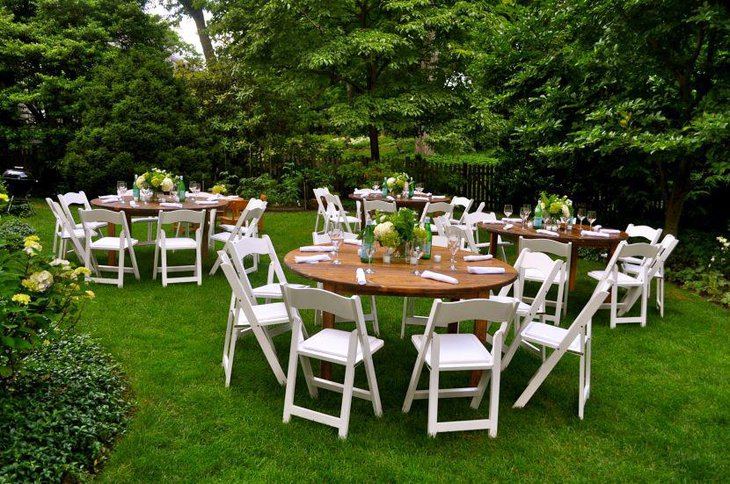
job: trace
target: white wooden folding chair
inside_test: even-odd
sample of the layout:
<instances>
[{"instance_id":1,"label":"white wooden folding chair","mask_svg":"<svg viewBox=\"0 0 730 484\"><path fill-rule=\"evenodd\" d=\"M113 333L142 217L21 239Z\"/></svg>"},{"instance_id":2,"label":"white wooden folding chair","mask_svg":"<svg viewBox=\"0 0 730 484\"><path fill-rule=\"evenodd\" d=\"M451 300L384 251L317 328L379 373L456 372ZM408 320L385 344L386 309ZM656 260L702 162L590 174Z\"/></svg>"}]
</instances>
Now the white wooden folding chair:
<instances>
[{"instance_id":1,"label":"white wooden folding chair","mask_svg":"<svg viewBox=\"0 0 730 484\"><path fill-rule=\"evenodd\" d=\"M258 222L255 227L250 226L250 217L249 220L244 220L242 226L237 226L237 224L228 224L222 223L217 226L220 228L229 232L236 232L240 230L247 231L249 236L256 237L258 236ZM256 209L261 209L263 215L268 205L268 201L253 198L248 201L244 210L247 209L250 211Z\"/></svg>"},{"instance_id":2,"label":"white wooden folding chair","mask_svg":"<svg viewBox=\"0 0 730 484\"><path fill-rule=\"evenodd\" d=\"M326 187L322 187L313 189L314 196L318 207L315 222L314 233L322 233L326 231L327 223L327 212L325 207L324 196L330 194L330 190ZM322 226L321 232L319 228L320 222L321 220Z\"/></svg>"},{"instance_id":3,"label":"white wooden folding chair","mask_svg":"<svg viewBox=\"0 0 730 484\"><path fill-rule=\"evenodd\" d=\"M343 439L347 437L351 405L353 396L371 401L376 416L382 416L382 408L372 355L384 346L383 340L368 335L359 296L355 295L349 298L320 289L310 288L294 288L285 284L284 289L284 297L292 322L292 334L283 417L283 422L288 423L293 415L337 428L339 437ZM339 416L333 416L295 405L294 400L298 362L301 361L306 383L311 397L316 398L320 388L342 393L342 402ZM330 328L326 328L309 337L305 331L300 311L311 310L328 312L347 320L354 320L356 328L351 332ZM340 383L313 376L310 359L316 359L345 366L344 382ZM354 386L355 370L361 363L364 367L368 383L368 390L358 388Z\"/></svg>"},{"instance_id":4,"label":"white wooden folding chair","mask_svg":"<svg viewBox=\"0 0 730 484\"><path fill-rule=\"evenodd\" d=\"M475 211L466 215L459 226L471 231L472 232L475 245L479 250L484 249L490 250L491 242L480 242L478 223L487 223L491 221L497 220L496 214L493 212L484 212L480 209L483 208L483 202L479 208ZM513 244L507 241L503 241L500 235L498 236L497 245L501 253L502 260L507 261L505 247Z\"/></svg>"},{"instance_id":5,"label":"white wooden folding chair","mask_svg":"<svg viewBox=\"0 0 730 484\"><path fill-rule=\"evenodd\" d=\"M370 296L370 312L364 314L364 320L372 322L374 335L380 336L379 326L378 321L377 308L375 296ZM312 235L313 245L330 244L331 240L328 234L319 234L313 231ZM343 232L344 240L356 241L359 235L349 232ZM321 312L315 312L315 321L318 326L321 322ZM351 320L344 320L336 316L335 321L337 323L353 321ZM317 287L321 289L323 287L322 283L318 283Z\"/></svg>"},{"instance_id":6,"label":"white wooden folding chair","mask_svg":"<svg viewBox=\"0 0 730 484\"><path fill-rule=\"evenodd\" d=\"M664 317L664 267L665 263L679 242L672 234L666 234L659 246L659 250L657 255L648 269L647 276L649 280L649 293L651 286L651 280L655 278L657 282L656 293L656 305L660 312L660 316ZM636 275L640 273L642 265L624 262L621 269L627 274Z\"/></svg>"},{"instance_id":7,"label":"white wooden folding chair","mask_svg":"<svg viewBox=\"0 0 730 484\"><path fill-rule=\"evenodd\" d=\"M524 248L514 266L518 273L518 278L513 284L503 287L497 296L491 296L490 300L509 302L517 302L518 306L513 326L513 339L509 344L504 346L504 355L502 359L502 370L506 369L517 351L522 344L521 331L530 322L542 319L545 312L545 301L548 293L554 282L558 277L564 263L560 260L555 260L536 294L529 304L524 300L522 292L525 284L525 275L527 267L524 267L526 256L531 250ZM534 351L539 349L531 345L525 345ZM508 295L512 291L512 296Z\"/></svg>"},{"instance_id":8,"label":"white wooden folding chair","mask_svg":"<svg viewBox=\"0 0 730 484\"><path fill-rule=\"evenodd\" d=\"M601 309L610 309L610 328L615 328L617 324L639 323L643 328L646 324L648 295L650 280L648 273L653 261L657 256L659 250L658 246L645 243L629 244L622 240L618 246L605 270L591 271L588 276L599 281L606 280L611 284L611 301L602 305ZM634 274L629 274L619 270L619 262L620 258L635 258L641 261ZM640 312L638 316L625 316L632 308L640 297L641 301ZM626 289L625 294L619 299L619 289Z\"/></svg>"},{"instance_id":9,"label":"white wooden folding chair","mask_svg":"<svg viewBox=\"0 0 730 484\"><path fill-rule=\"evenodd\" d=\"M159 221L158 226L157 243L155 249L153 271L153 279L157 280L157 275L160 271L163 288L169 284L176 283L195 282L198 286L202 284L202 249L203 239L202 232L206 214L205 210L197 211L189 210L161 211L158 217ZM195 264L173 266L168 264L168 251L179 251L182 250L195 250ZM184 237L168 237L165 230L165 225L186 224L197 227L194 233L194 238ZM193 276L171 277L168 273L181 272L192 272Z\"/></svg>"},{"instance_id":10,"label":"white wooden folding chair","mask_svg":"<svg viewBox=\"0 0 730 484\"><path fill-rule=\"evenodd\" d=\"M517 408L522 408L526 405L566 352L580 356L578 415L583 420L585 403L590 395L591 369L591 320L602 303L608 295L608 284L605 280L599 282L591 298L581 312L567 329L536 321L529 322L520 333L521 341L553 351L550 355L545 359L513 406Z\"/></svg>"},{"instance_id":11,"label":"white wooden folding chair","mask_svg":"<svg viewBox=\"0 0 730 484\"><path fill-rule=\"evenodd\" d=\"M547 239L526 239L520 236L519 245L520 252L528 247L531 251L529 257L530 263L525 276L527 281L542 283L545 279L547 272L551 266L552 256L563 258L565 263L562 267L559 278L554 283L557 287L557 294L555 299L546 299L546 306L554 308L554 314L546 313L544 318L559 326L561 317L567 313L569 286L569 269L571 262L572 242L564 243Z\"/></svg>"},{"instance_id":12,"label":"white wooden folding chair","mask_svg":"<svg viewBox=\"0 0 730 484\"><path fill-rule=\"evenodd\" d=\"M214 233L215 219L214 213L209 219L209 234L208 243L210 248L213 249L216 241L224 244L241 237L255 237L258 233L258 223L263 215L265 208L254 203L244 209L232 231L226 230L218 233ZM252 266L246 269L247 273L258 271L258 256L254 256ZM219 267L220 261L216 260L208 275L214 275Z\"/></svg>"},{"instance_id":13,"label":"white wooden folding chair","mask_svg":"<svg viewBox=\"0 0 730 484\"><path fill-rule=\"evenodd\" d=\"M85 240L85 233L83 227L77 228L68 219L65 213L59 203L54 201L50 198L45 198L46 201L55 219L54 238L54 253L57 258L65 259L68 252L68 242L71 242L71 249L76 255L81 264L84 265L85 256L85 252L82 241ZM96 236L96 231L91 235Z\"/></svg>"},{"instance_id":14,"label":"white wooden folding chair","mask_svg":"<svg viewBox=\"0 0 730 484\"><path fill-rule=\"evenodd\" d=\"M286 377L278 358L272 338L291 329L289 313L283 302L279 302L267 304L257 304L243 284L248 284L246 273L238 274L225 251L219 251L218 255L221 262L221 266L232 291L232 303L230 308L223 350L223 364L225 375L225 386L229 387L231 378L237 340L243 333L252 332L262 350L267 361L280 385L286 385Z\"/></svg>"},{"instance_id":15,"label":"white wooden folding chair","mask_svg":"<svg viewBox=\"0 0 730 484\"><path fill-rule=\"evenodd\" d=\"M424 334L412 336L412 342L418 353L402 410L407 414L414 399L428 399L428 434L434 438L438 432L473 430L489 430L489 437L496 437L497 433L502 346L504 336L508 328L509 322L513 320L517 306L517 302L501 302L484 299L473 299L446 303L437 298L433 303ZM478 409L490 378L491 382L489 412L489 418L461 421L438 421L438 398L471 397L471 408ZM477 319L500 323L500 327L492 337L491 351L473 334L439 334L435 332L436 327L442 327L451 323ZM482 371L477 387L440 389L440 373L450 371ZM424 365L428 366L430 373L428 390L416 390Z\"/></svg>"},{"instance_id":16,"label":"white wooden folding chair","mask_svg":"<svg viewBox=\"0 0 730 484\"><path fill-rule=\"evenodd\" d=\"M625 230L628 236L628 243L639 241L640 242L646 242L653 245L658 245L662 232L662 228L656 229L646 225L639 225L629 224ZM619 263L624 264L630 264L639 265L642 261L636 257L619 257Z\"/></svg>"},{"instance_id":17,"label":"white wooden folding chair","mask_svg":"<svg viewBox=\"0 0 730 484\"><path fill-rule=\"evenodd\" d=\"M454 209L451 214L452 224L457 225L462 224L464 219L469 212L470 209L473 204L473 200L466 197L454 196L450 202ZM458 218L454 216L454 212L458 209L463 210Z\"/></svg>"},{"instance_id":18,"label":"white wooden folding chair","mask_svg":"<svg viewBox=\"0 0 730 484\"><path fill-rule=\"evenodd\" d=\"M332 194L325 194L321 197L324 199L326 216L325 221L325 228L324 233L328 232L332 224L341 226L345 228L347 232L353 232L353 226L359 233L361 221L359 217L348 215L344 209L339 196Z\"/></svg>"},{"instance_id":19,"label":"white wooden folding chair","mask_svg":"<svg viewBox=\"0 0 730 484\"><path fill-rule=\"evenodd\" d=\"M364 216L366 224L371 222L372 218L372 214L377 211L383 213L395 213L397 210L397 206L394 201L376 200L369 200L365 199L363 203Z\"/></svg>"},{"instance_id":20,"label":"white wooden folding chair","mask_svg":"<svg viewBox=\"0 0 730 484\"><path fill-rule=\"evenodd\" d=\"M454 207L451 203L443 202L426 202L418 223L422 224L426 223L428 218L432 219L437 216L447 215L450 220L453 215Z\"/></svg>"},{"instance_id":21,"label":"white wooden folding chair","mask_svg":"<svg viewBox=\"0 0 730 484\"><path fill-rule=\"evenodd\" d=\"M91 278L94 282L108 284L116 284L119 288L123 287L125 273L133 273L136 279L140 278L134 247L139 242L131 236L130 231L124 211L116 212L104 209L94 209L90 210L80 210L80 215L85 233L85 241L84 248L85 252L84 261L85 267L94 272L95 276ZM105 225L112 224L118 227L119 236L103 236L95 240L91 238L96 236L96 232L92 227L101 222ZM99 264L93 252L102 251L107 252L116 251L118 262L117 266ZM102 277L101 272L117 272L117 278L110 278ZM125 252L129 252L131 267L125 267Z\"/></svg>"}]
</instances>

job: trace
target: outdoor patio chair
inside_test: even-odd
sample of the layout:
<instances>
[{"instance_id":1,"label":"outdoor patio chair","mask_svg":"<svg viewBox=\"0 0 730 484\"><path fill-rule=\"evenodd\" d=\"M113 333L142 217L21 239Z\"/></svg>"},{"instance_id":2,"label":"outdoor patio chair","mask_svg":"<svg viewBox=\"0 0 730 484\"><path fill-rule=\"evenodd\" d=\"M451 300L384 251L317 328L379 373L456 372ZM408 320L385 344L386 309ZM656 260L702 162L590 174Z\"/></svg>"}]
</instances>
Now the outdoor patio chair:
<instances>
[{"instance_id":1,"label":"outdoor patio chair","mask_svg":"<svg viewBox=\"0 0 730 484\"><path fill-rule=\"evenodd\" d=\"M450 203L454 208L451 215L452 224L456 225L461 224L468 213L473 203L473 199L465 197L456 196L452 198ZM461 214L457 219L454 215L454 212L459 208L462 210Z\"/></svg>"},{"instance_id":2,"label":"outdoor patio chair","mask_svg":"<svg viewBox=\"0 0 730 484\"><path fill-rule=\"evenodd\" d=\"M208 245L213 250L216 241L224 244L241 237L255 237L258 233L258 223L263 215L266 205L262 206L256 203L252 203L250 207L246 207L239 217L236 224L232 230L226 230L216 233L214 231L215 227L216 211L212 209L209 219ZM252 267L246 269L247 273L258 271L258 256L254 256ZM214 275L219 267L220 260L216 260L208 275ZM250 201L257 200L252 198Z\"/></svg>"},{"instance_id":3,"label":"outdoor patio chair","mask_svg":"<svg viewBox=\"0 0 730 484\"><path fill-rule=\"evenodd\" d=\"M364 200L363 205L364 217L366 224L372 221L372 214L376 211L383 213L395 213L397 210L397 206L394 201L376 200Z\"/></svg>"},{"instance_id":4,"label":"outdoor patio chair","mask_svg":"<svg viewBox=\"0 0 730 484\"><path fill-rule=\"evenodd\" d=\"M480 250L485 249L489 250L491 246L491 242L480 242L479 235L479 228L477 224L497 220L496 214L493 212L484 212L479 209L476 211L468 214L464 217L462 222L459 226L469 229L473 234L475 246ZM503 241L500 235L497 239L497 245L500 251L502 260L507 262L505 247L513 244L507 241ZM479 208L483 208L483 204L480 204Z\"/></svg>"},{"instance_id":5,"label":"outdoor patio chair","mask_svg":"<svg viewBox=\"0 0 730 484\"><path fill-rule=\"evenodd\" d=\"M520 251L527 248L532 250L527 257L529 261L525 276L527 281L542 283L545 279L552 262L552 256L563 258L565 263L562 267L559 278L554 283L557 287L557 294L555 299L546 299L546 306L554 308L555 312L545 314L543 319L551 321L559 327L561 317L567 314L569 286L569 269L571 264L572 242L564 243L547 239L527 239L520 236L519 245Z\"/></svg>"},{"instance_id":6,"label":"outdoor patio chair","mask_svg":"<svg viewBox=\"0 0 730 484\"><path fill-rule=\"evenodd\" d=\"M157 241L155 249L153 268L153 279L157 280L157 273L161 272L162 285L166 288L168 284L175 283L196 282L198 286L202 284L202 248L203 240L202 232L206 214L205 210L198 211L186 210L164 211L160 210L158 218L158 226ZM172 266L168 264L168 251L179 251L182 250L195 250L195 264ZM197 227L194 233L194 238L186 237L168 237L165 231L165 225L186 224ZM193 276L170 277L169 272L189 272L193 272Z\"/></svg>"},{"instance_id":7,"label":"outdoor patio chair","mask_svg":"<svg viewBox=\"0 0 730 484\"><path fill-rule=\"evenodd\" d=\"M488 430L490 438L497 436L502 347L504 336L517 308L517 302L501 302L484 299L474 299L447 303L437 298L433 303L424 334L411 336L412 342L418 353L402 409L404 413L409 412L414 399L428 399L428 435L434 437L440 432L475 430ZM471 408L478 409L491 377L491 383L488 418L460 421L438 421L438 398L471 397ZM440 334L435 332L436 327L444 327L451 323L475 319L499 322L500 326L492 338L491 352L474 334ZM452 371L481 371L481 377L476 387L441 389L440 384L440 373ZM424 365L431 371L427 390L416 390Z\"/></svg>"},{"instance_id":8,"label":"outdoor patio chair","mask_svg":"<svg viewBox=\"0 0 730 484\"><path fill-rule=\"evenodd\" d=\"M315 222L314 233L320 233L319 225L321 220L322 226L322 232L326 231L327 221L327 212L326 210L324 196L330 194L328 187L322 187L313 189L314 196L318 207Z\"/></svg>"},{"instance_id":9,"label":"outdoor patio chair","mask_svg":"<svg viewBox=\"0 0 730 484\"><path fill-rule=\"evenodd\" d=\"M638 239L642 242L646 242L653 245L657 245L662 233L662 229L656 229L646 225L639 225L629 224L625 230L629 238L629 243ZM623 257L618 259L620 264L631 264L638 265L642 263L641 258L633 257Z\"/></svg>"},{"instance_id":10,"label":"outdoor patio chair","mask_svg":"<svg viewBox=\"0 0 730 484\"><path fill-rule=\"evenodd\" d=\"M116 212L104 209L94 209L90 210L80 210L80 216L85 231L84 258L85 267L96 274L91 278L94 282L106 284L116 284L119 288L123 287L125 273L133 273L136 279L140 278L134 247L139 242L131 236L124 211ZM94 240L98 233L91 227L98 226L98 223L111 224L118 226L118 236L103 236ZM102 251L106 252L117 251L117 266L99 264L94 253L96 251ZM102 272L117 271L117 278L112 278L101 277ZM128 253L131 261L131 267L125 267L125 253Z\"/></svg>"},{"instance_id":11,"label":"outdoor patio chair","mask_svg":"<svg viewBox=\"0 0 730 484\"><path fill-rule=\"evenodd\" d=\"M54 253L56 258L65 259L68 253L68 242L71 241L71 249L76 255L81 264L84 265L85 255L85 251L83 245L85 238L85 233L83 227L77 228L68 219L65 213L59 203L54 201L50 198L45 198L46 201L55 219L54 236ZM96 231L91 235L96 236Z\"/></svg>"},{"instance_id":12,"label":"outdoor patio chair","mask_svg":"<svg viewBox=\"0 0 730 484\"><path fill-rule=\"evenodd\" d=\"M292 322L292 335L283 416L283 422L288 423L293 415L337 428L339 437L345 439L348 433L352 396L371 401L376 417L382 416L382 408L372 356L384 346L384 341L368 334L359 296L344 297L321 289L309 288L296 288L284 285L284 297ZM342 402L339 416L333 416L299 406L294 403L298 364L300 360L309 393L312 398L317 398L319 388L342 393ZM310 337L306 332L301 315L302 310L312 310L331 313L345 320L355 320L355 329L351 332L330 328L323 329ZM310 362L311 358L345 366L344 383L314 377ZM354 387L355 370L360 364L364 367L368 383L368 390Z\"/></svg>"},{"instance_id":13,"label":"outdoor patio chair","mask_svg":"<svg viewBox=\"0 0 730 484\"><path fill-rule=\"evenodd\" d=\"M657 282L656 293L656 305L660 312L662 319L664 315L664 268L665 263L679 242L672 234L667 234L659 245L659 250L647 273L647 277L649 280L648 291L650 296L651 288L651 280L655 278ZM628 274L636 275L641 272L642 264L623 263L622 270Z\"/></svg>"},{"instance_id":14,"label":"outdoor patio chair","mask_svg":"<svg viewBox=\"0 0 730 484\"><path fill-rule=\"evenodd\" d=\"M323 195L325 205L325 212L326 212L324 233L327 233L333 224L339 225L346 228L346 232L353 232L353 226L359 233L361 221L359 217L348 215L344 209L339 196L327 193Z\"/></svg>"},{"instance_id":15,"label":"outdoor patio chair","mask_svg":"<svg viewBox=\"0 0 730 484\"><path fill-rule=\"evenodd\" d=\"M451 218L453 214L454 207L451 203L443 202L426 202L426 203L420 217L419 223L422 224L426 223L428 218L432 222L433 218L437 216L446 215Z\"/></svg>"}]
</instances>

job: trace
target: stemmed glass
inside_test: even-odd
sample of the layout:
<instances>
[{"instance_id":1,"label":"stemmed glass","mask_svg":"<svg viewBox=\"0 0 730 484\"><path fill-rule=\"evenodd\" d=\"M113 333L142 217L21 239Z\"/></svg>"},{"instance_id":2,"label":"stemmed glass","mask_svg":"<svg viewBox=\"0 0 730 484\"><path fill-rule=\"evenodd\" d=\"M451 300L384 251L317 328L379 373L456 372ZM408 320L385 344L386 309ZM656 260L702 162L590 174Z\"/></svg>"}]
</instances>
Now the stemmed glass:
<instances>
[{"instance_id":1,"label":"stemmed glass","mask_svg":"<svg viewBox=\"0 0 730 484\"><path fill-rule=\"evenodd\" d=\"M531 205L527 204L526 204L522 206L521 211L521 216L523 220L523 225L526 226L530 215L532 210Z\"/></svg>"},{"instance_id":2,"label":"stemmed glass","mask_svg":"<svg viewBox=\"0 0 730 484\"><path fill-rule=\"evenodd\" d=\"M590 230L593 230L593 223L596 221L597 217L596 211L592 210L588 210L590 211L587 211L587 219L589 222L590 226Z\"/></svg>"},{"instance_id":3,"label":"stemmed glass","mask_svg":"<svg viewBox=\"0 0 730 484\"><path fill-rule=\"evenodd\" d=\"M377 182L373 184L372 189L375 192L379 192L381 187L380 186Z\"/></svg>"},{"instance_id":4,"label":"stemmed glass","mask_svg":"<svg viewBox=\"0 0 730 484\"><path fill-rule=\"evenodd\" d=\"M419 182L418 181L415 185L414 190L417 193L424 193L424 188L423 183Z\"/></svg>"},{"instance_id":5,"label":"stemmed glass","mask_svg":"<svg viewBox=\"0 0 730 484\"><path fill-rule=\"evenodd\" d=\"M455 261L456 254L459 250L461 245L461 234L457 232L453 231L447 231L447 236L448 248L451 254L450 263L451 263L450 270L455 271L457 270L456 265L456 259Z\"/></svg>"},{"instance_id":6,"label":"stemmed glass","mask_svg":"<svg viewBox=\"0 0 730 484\"><path fill-rule=\"evenodd\" d=\"M339 259L339 249L341 244L343 240L343 233L341 228L335 225L329 232L330 239L332 244L334 248L334 255L335 259L331 263L336 265L340 265L342 263Z\"/></svg>"},{"instance_id":7,"label":"stemmed glass","mask_svg":"<svg viewBox=\"0 0 730 484\"><path fill-rule=\"evenodd\" d=\"M117 194L120 202L123 201L123 198L126 193L127 189L127 186L125 181L118 181L117 184Z\"/></svg>"},{"instance_id":8,"label":"stemmed glass","mask_svg":"<svg viewBox=\"0 0 730 484\"><path fill-rule=\"evenodd\" d=\"M144 188L140 189L140 195L142 199L145 204L149 202L151 198L153 193L152 189L145 187L147 188Z\"/></svg>"},{"instance_id":9,"label":"stemmed glass","mask_svg":"<svg viewBox=\"0 0 730 484\"><path fill-rule=\"evenodd\" d=\"M509 218L512 214L513 212L513 208L511 204L505 204L504 207L503 211L505 216L505 218Z\"/></svg>"},{"instance_id":10,"label":"stemmed glass","mask_svg":"<svg viewBox=\"0 0 730 484\"><path fill-rule=\"evenodd\" d=\"M200 186L199 182L191 181L189 185L190 192L195 196L200 192Z\"/></svg>"},{"instance_id":11,"label":"stemmed glass","mask_svg":"<svg viewBox=\"0 0 730 484\"><path fill-rule=\"evenodd\" d=\"M372 266L372 259L377 249L377 248L374 242L366 246L365 250L365 254L368 259L368 267L365 271L365 273L370 274L376 273Z\"/></svg>"},{"instance_id":12,"label":"stemmed glass","mask_svg":"<svg viewBox=\"0 0 730 484\"><path fill-rule=\"evenodd\" d=\"M414 245L411 252L411 260L415 260L415 269L412 273L417 276L421 275L420 271L418 269L418 264L419 260L423 254L424 252L421 246L419 245Z\"/></svg>"},{"instance_id":13,"label":"stemmed glass","mask_svg":"<svg viewBox=\"0 0 730 484\"><path fill-rule=\"evenodd\" d=\"M580 222L580 225L582 228L583 224L583 220L585 219L586 215L586 209L584 208L578 208L576 215Z\"/></svg>"}]
</instances>

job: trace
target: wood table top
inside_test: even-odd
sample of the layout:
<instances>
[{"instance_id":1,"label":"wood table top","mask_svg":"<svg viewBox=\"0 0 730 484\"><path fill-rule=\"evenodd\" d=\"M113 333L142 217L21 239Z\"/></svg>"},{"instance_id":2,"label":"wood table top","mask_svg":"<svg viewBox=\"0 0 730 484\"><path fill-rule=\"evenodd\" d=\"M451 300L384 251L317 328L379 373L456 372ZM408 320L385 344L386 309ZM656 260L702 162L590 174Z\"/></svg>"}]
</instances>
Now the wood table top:
<instances>
[{"instance_id":1,"label":"wood table top","mask_svg":"<svg viewBox=\"0 0 730 484\"><path fill-rule=\"evenodd\" d=\"M379 248L373 259L374 274L366 274L367 284L359 285L356 279L355 272L357 268L366 268L368 264L361 262L358 253L359 247L351 244L342 244L339 257L343 264L337 266L326 261L314 264L295 262L294 256L322 254L319 252L302 252L296 249L286 254L284 261L287 267L296 273L310 279L336 287L335 292L344 293L376 295L457 298L461 296L469 297L502 287L514 281L517 277L517 272L511 265L494 258L486 261L464 262L463 256L475 254L461 250L457 255L456 272L450 271L450 252L445 248L433 247L433 254L439 254L443 257L439 264L432 259L419 261L418 267L420 271L429 270L453 277L460 281L456 285L424 278L412 274L414 267L401 261L388 264L382 262L383 249ZM504 267L505 274L479 275L467 273L467 266Z\"/></svg>"},{"instance_id":2,"label":"wood table top","mask_svg":"<svg viewBox=\"0 0 730 484\"><path fill-rule=\"evenodd\" d=\"M214 200L215 203L196 203L196 200L204 200L204 198L197 199L189 197L182 203L182 207L172 207L160 205L160 202L144 202L140 201L136 202L136 207L130 206L131 196L124 196L122 202L118 201L106 202L99 198L91 199L90 204L95 207L115 211L123 211L128 215L156 215L160 210L165 211L180 210L184 209L189 210L193 210L220 209L226 207L231 200L224 198Z\"/></svg>"},{"instance_id":3,"label":"wood table top","mask_svg":"<svg viewBox=\"0 0 730 484\"><path fill-rule=\"evenodd\" d=\"M505 229L505 224L498 224L480 223L479 227L491 232L504 236L521 237L533 239L539 238L564 242L572 242L574 246L597 247L606 247L618 244L619 242L628 238L628 234L623 231L616 234L609 234L609 237L587 236L581 236L581 230L589 230L589 226L579 225L575 225L571 231L561 230L557 230L558 237L553 237L542 234L530 227L526 227L518 222L513 224L513 228Z\"/></svg>"}]
</instances>

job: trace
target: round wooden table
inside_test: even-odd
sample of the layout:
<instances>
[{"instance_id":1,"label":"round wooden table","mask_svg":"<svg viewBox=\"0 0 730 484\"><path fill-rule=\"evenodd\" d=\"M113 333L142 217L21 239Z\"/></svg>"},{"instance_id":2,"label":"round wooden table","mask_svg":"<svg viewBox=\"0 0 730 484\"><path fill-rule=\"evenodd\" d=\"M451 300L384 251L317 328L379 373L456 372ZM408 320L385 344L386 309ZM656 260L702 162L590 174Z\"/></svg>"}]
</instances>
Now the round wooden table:
<instances>
[{"instance_id":1,"label":"round wooden table","mask_svg":"<svg viewBox=\"0 0 730 484\"><path fill-rule=\"evenodd\" d=\"M498 289L513 282L517 277L517 272L512 266L495 258L486 261L464 262L463 256L474 254L461 250L457 256L456 271L450 271L450 252L445 248L433 247L433 254L441 254L442 260L438 264L431 259L418 261L419 270L429 270L451 276L460 282L454 285L413 275L414 266L401 262L386 264L382 262L382 248L373 259L374 274L366 274L367 283L363 286L357 283L355 272L357 268L365 268L368 264L361 262L358 253L359 246L343 244L340 250L339 258L343 264L335 265L329 262L321 262L316 264L296 263L295 256L312 255L317 253L294 250L285 255L284 261L287 267L297 274L322 283L324 289L340 294L437 298L453 299L488 298L491 290ZM483 275L469 274L466 266L502 267L506 270L504 274ZM488 321L475 321L474 333L482 341L486 341ZM322 326L326 328L334 328L334 315L325 313L322 319ZM324 364L321 368L323 377L328 378L329 366ZM449 332L455 332L458 327L455 323L449 326Z\"/></svg>"},{"instance_id":2,"label":"round wooden table","mask_svg":"<svg viewBox=\"0 0 730 484\"><path fill-rule=\"evenodd\" d=\"M221 198L213 201L216 203L195 203L196 200L203 200L203 198L197 199L189 197L182 203L182 207L170 207L161 205L157 202L144 202L140 201L136 202L136 207L130 206L131 196L125 196L122 201L105 201L99 198L92 199L90 203L93 207L111 210L117 212L123 211L127 220L127 223L131 231L132 225L132 217L148 217L157 216L161 210L168 211L185 209L198 211L202 210L219 209L225 208L229 204L229 199ZM203 245L201 251L201 255L203 260L207 259L208 251L208 246L207 242L208 234L208 223L203 223ZM114 237L116 228L113 224L109 224L108 229L108 234ZM113 258L117 252L109 252L110 264L114 265Z\"/></svg>"},{"instance_id":3,"label":"round wooden table","mask_svg":"<svg viewBox=\"0 0 730 484\"><path fill-rule=\"evenodd\" d=\"M609 235L609 237L581 236L581 230L589 230L588 226L576 225L571 231L559 230L557 238L542 234L531 227L526 227L519 223L513 223L513 228L505 229L505 224L494 224L482 223L478 226L490 232L490 253L495 256L497 247L498 236L515 238L522 237L532 239L542 239L555 240L564 243L571 242L571 264L569 268L569 289L574 290L577 271L578 257L578 247L602 248L607 249L610 258L619 243L629 237L625 232Z\"/></svg>"},{"instance_id":4,"label":"round wooden table","mask_svg":"<svg viewBox=\"0 0 730 484\"><path fill-rule=\"evenodd\" d=\"M440 202L450 203L452 198L448 196L433 198L424 194L419 195L414 195L417 199L409 198L396 198L395 200L397 208L405 207L414 210L419 217L427 203L431 202L435 203ZM358 195L352 193L347 196L351 199L362 202L366 200L378 200L389 201L387 198L382 196L382 194ZM365 218L364 205L360 215L361 221L361 226L365 227ZM429 200L420 200L417 198L426 198Z\"/></svg>"}]
</instances>

